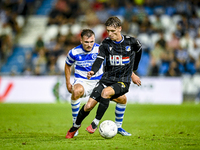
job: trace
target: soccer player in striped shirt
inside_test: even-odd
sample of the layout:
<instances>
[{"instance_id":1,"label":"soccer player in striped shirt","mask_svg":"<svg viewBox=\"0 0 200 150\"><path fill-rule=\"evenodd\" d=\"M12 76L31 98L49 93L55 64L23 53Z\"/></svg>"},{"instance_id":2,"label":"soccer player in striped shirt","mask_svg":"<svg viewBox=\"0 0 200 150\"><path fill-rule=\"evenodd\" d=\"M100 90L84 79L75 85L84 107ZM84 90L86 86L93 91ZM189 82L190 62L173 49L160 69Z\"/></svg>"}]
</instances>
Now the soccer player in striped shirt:
<instances>
[{"instance_id":1,"label":"soccer player in striped shirt","mask_svg":"<svg viewBox=\"0 0 200 150\"><path fill-rule=\"evenodd\" d=\"M83 97L89 96L94 88L96 84L101 78L103 74L103 66L101 62L100 67L100 68L93 77L88 80L87 78L87 74L91 69L94 62L98 54L99 48L99 44L95 43L95 36L93 31L89 29L84 29L81 34L81 45L78 46L69 51L69 52L66 59L65 69L66 85L69 92L72 93L71 98L71 106L72 110L73 124L74 124L79 111L80 105L80 98ZM127 101L125 95L120 96L120 97L113 100L117 103L115 112L116 116L116 124L117 124L119 128L121 128ZM74 75L75 77L74 82L72 85L70 82L71 71L71 67L74 63L75 71ZM120 134L125 135L130 135L129 133L124 130L124 132ZM76 131L75 136L79 135Z\"/></svg>"},{"instance_id":2,"label":"soccer player in striped shirt","mask_svg":"<svg viewBox=\"0 0 200 150\"><path fill-rule=\"evenodd\" d=\"M137 70L141 56L142 52L141 44L136 38L124 35L121 34L122 27L120 19L116 17L111 17L105 23L106 27L109 37L103 40L103 41L99 48L99 52L97 57L92 66L91 71L88 72L87 77L89 80L97 73L103 61L106 60L105 70L102 77L93 90L87 103L83 106L79 112L76 120L74 124L67 133L66 138L73 138L75 133L81 127L81 123L99 101L99 105L97 110L95 119L92 121L91 125L85 129L90 133L94 133L100 121L103 116L109 105L110 100L113 100L122 96L128 92L131 80L139 86L141 82L138 76L136 76L133 72ZM130 136L131 134L126 132L123 128L118 128L118 133ZM121 115L115 115L119 117Z\"/></svg>"}]
</instances>

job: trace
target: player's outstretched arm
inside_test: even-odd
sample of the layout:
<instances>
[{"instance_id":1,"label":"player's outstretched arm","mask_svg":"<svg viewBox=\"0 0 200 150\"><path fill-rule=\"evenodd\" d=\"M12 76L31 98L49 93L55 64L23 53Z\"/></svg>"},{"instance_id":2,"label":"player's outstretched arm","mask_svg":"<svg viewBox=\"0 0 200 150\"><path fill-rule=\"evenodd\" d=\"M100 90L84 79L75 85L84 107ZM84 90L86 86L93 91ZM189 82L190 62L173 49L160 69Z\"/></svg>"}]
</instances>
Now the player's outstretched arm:
<instances>
[{"instance_id":1,"label":"player's outstretched arm","mask_svg":"<svg viewBox=\"0 0 200 150\"><path fill-rule=\"evenodd\" d=\"M94 74L94 72L93 71L89 71L87 74L87 78L90 79Z\"/></svg>"},{"instance_id":2,"label":"player's outstretched arm","mask_svg":"<svg viewBox=\"0 0 200 150\"><path fill-rule=\"evenodd\" d=\"M132 81L133 83L138 85L139 87L141 85L141 81L139 76L138 76L133 72L131 76Z\"/></svg>"}]
</instances>

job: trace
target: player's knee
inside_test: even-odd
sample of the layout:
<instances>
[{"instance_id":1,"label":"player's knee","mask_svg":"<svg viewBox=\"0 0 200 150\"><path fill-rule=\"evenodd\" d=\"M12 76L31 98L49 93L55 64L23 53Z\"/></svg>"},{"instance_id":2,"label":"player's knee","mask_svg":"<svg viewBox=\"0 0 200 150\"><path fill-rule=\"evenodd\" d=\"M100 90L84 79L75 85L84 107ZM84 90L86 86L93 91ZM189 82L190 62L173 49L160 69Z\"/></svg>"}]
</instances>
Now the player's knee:
<instances>
[{"instance_id":1,"label":"player's knee","mask_svg":"<svg viewBox=\"0 0 200 150\"><path fill-rule=\"evenodd\" d=\"M127 97L125 96L123 96L120 101L121 104L126 104L127 102Z\"/></svg>"},{"instance_id":2,"label":"player's knee","mask_svg":"<svg viewBox=\"0 0 200 150\"><path fill-rule=\"evenodd\" d=\"M82 88L75 88L73 91L72 95L73 99L77 100L78 99L84 94L84 89Z\"/></svg>"},{"instance_id":3,"label":"player's knee","mask_svg":"<svg viewBox=\"0 0 200 150\"><path fill-rule=\"evenodd\" d=\"M93 103L86 103L84 107L84 111L90 111L95 107L91 104Z\"/></svg>"},{"instance_id":4,"label":"player's knee","mask_svg":"<svg viewBox=\"0 0 200 150\"><path fill-rule=\"evenodd\" d=\"M101 98L102 97L106 99L112 98L111 97L110 92L108 90L104 89L103 90L101 94Z\"/></svg>"},{"instance_id":5,"label":"player's knee","mask_svg":"<svg viewBox=\"0 0 200 150\"><path fill-rule=\"evenodd\" d=\"M112 100L115 101L117 103L122 104L126 104L127 102L127 97L124 95L119 97L115 99Z\"/></svg>"},{"instance_id":6,"label":"player's knee","mask_svg":"<svg viewBox=\"0 0 200 150\"><path fill-rule=\"evenodd\" d=\"M121 104L126 104L127 103L127 99L122 99L121 102Z\"/></svg>"}]
</instances>

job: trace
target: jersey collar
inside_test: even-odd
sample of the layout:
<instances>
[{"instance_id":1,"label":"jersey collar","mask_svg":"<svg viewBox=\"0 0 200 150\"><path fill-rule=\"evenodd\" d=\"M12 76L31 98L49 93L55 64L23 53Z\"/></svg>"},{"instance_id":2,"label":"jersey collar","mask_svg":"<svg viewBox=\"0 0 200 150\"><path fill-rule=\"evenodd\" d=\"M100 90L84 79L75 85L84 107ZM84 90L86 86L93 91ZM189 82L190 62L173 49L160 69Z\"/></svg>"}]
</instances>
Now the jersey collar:
<instances>
[{"instance_id":1,"label":"jersey collar","mask_svg":"<svg viewBox=\"0 0 200 150\"><path fill-rule=\"evenodd\" d=\"M125 36L121 35L122 36L122 40L118 42L117 41L113 41L114 43L119 44L123 42L124 41L124 37Z\"/></svg>"}]
</instances>

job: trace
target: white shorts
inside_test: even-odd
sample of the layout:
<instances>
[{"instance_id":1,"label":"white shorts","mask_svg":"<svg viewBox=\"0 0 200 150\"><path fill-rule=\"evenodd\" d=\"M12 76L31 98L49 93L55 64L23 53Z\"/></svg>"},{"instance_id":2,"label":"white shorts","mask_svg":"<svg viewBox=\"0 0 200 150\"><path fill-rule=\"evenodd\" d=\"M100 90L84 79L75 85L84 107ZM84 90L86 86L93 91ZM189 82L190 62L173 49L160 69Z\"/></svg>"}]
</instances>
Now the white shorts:
<instances>
[{"instance_id":1,"label":"white shorts","mask_svg":"<svg viewBox=\"0 0 200 150\"><path fill-rule=\"evenodd\" d=\"M89 80L79 79L75 79L73 85L72 83L73 87L75 84L81 84L84 88L84 93L82 97L82 98L85 97L90 96L90 95L92 92L96 84L99 80Z\"/></svg>"}]
</instances>

